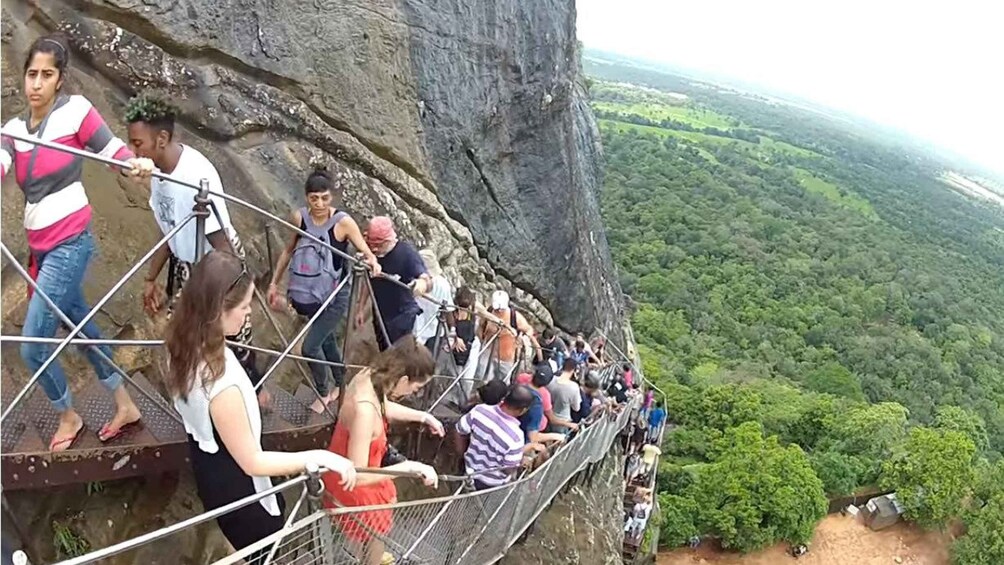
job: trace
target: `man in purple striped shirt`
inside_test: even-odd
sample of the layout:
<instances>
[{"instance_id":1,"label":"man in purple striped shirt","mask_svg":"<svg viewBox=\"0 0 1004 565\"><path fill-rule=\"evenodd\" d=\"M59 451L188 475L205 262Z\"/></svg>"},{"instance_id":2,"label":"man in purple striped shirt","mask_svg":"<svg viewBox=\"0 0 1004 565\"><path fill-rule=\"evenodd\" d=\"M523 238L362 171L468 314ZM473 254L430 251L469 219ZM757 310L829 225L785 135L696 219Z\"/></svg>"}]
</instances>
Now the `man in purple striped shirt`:
<instances>
[{"instance_id":1,"label":"man in purple striped shirt","mask_svg":"<svg viewBox=\"0 0 1004 565\"><path fill-rule=\"evenodd\" d=\"M500 486L508 482L516 469L521 465L524 451L538 449L536 444L524 445L524 438L518 418L529 409L533 401L532 393L525 386L515 385L510 388L502 402L497 405L479 404L461 418L457 424L457 433L469 437L469 443L464 458L467 475L473 475L475 488L479 490Z\"/></svg>"}]
</instances>

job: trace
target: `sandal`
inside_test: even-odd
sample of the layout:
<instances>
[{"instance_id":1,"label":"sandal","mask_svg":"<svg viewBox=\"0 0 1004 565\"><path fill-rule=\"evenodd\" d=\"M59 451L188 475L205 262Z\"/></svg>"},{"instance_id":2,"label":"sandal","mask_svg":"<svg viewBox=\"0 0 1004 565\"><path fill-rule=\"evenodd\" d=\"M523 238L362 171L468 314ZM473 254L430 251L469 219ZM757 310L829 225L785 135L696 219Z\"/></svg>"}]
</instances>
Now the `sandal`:
<instances>
[{"instance_id":1,"label":"sandal","mask_svg":"<svg viewBox=\"0 0 1004 565\"><path fill-rule=\"evenodd\" d=\"M114 439L123 435L133 429L142 425L142 420L140 419L125 424L116 429L112 429L110 426L110 422L103 425L97 434L99 439L102 443L106 443Z\"/></svg>"},{"instance_id":2,"label":"sandal","mask_svg":"<svg viewBox=\"0 0 1004 565\"><path fill-rule=\"evenodd\" d=\"M60 452L68 450L76 441L80 436L85 426L82 422L81 425L72 436L67 436L58 439L54 436L51 440L49 446L49 452ZM56 448L61 446L66 443L66 446L59 449Z\"/></svg>"}]
</instances>

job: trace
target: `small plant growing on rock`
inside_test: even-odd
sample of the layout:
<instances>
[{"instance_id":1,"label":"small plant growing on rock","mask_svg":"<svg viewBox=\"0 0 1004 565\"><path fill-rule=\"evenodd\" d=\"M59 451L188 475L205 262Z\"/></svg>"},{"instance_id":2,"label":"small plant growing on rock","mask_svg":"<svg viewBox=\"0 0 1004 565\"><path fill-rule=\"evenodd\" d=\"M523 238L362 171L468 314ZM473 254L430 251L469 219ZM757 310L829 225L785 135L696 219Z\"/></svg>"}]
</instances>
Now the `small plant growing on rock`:
<instances>
[{"instance_id":1,"label":"small plant growing on rock","mask_svg":"<svg viewBox=\"0 0 1004 565\"><path fill-rule=\"evenodd\" d=\"M88 541L75 532L69 524L57 521L53 521L52 525L53 533L53 542L57 555L57 559L64 559L76 557L85 554L91 549Z\"/></svg>"}]
</instances>

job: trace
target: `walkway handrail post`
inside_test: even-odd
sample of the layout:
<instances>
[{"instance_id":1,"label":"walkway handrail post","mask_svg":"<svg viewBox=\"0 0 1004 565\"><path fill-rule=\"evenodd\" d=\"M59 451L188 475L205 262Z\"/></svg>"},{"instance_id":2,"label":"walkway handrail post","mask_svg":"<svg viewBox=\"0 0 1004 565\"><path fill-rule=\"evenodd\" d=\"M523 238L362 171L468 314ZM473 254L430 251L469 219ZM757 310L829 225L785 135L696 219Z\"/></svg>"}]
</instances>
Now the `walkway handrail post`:
<instances>
[{"instance_id":1,"label":"walkway handrail post","mask_svg":"<svg viewBox=\"0 0 1004 565\"><path fill-rule=\"evenodd\" d=\"M368 276L366 267L361 259L362 253L356 253L356 262L352 262L351 273L347 276L351 277L351 284L348 308L346 312L345 329L341 349L344 362L348 365L348 347L351 333L350 329L354 327L357 307L361 292L361 286L364 282L363 277ZM349 378L347 365L344 375L338 384L339 388L338 407L340 411L344 401L347 382Z\"/></svg>"},{"instance_id":2,"label":"walkway handrail post","mask_svg":"<svg viewBox=\"0 0 1004 565\"><path fill-rule=\"evenodd\" d=\"M195 203L193 209L193 214L196 219L196 236L195 263L201 261L206 252L206 223L209 213L208 205L209 203L209 182L207 178L201 178L199 184L200 188L194 199ZM221 228L225 229L222 223Z\"/></svg>"}]
</instances>

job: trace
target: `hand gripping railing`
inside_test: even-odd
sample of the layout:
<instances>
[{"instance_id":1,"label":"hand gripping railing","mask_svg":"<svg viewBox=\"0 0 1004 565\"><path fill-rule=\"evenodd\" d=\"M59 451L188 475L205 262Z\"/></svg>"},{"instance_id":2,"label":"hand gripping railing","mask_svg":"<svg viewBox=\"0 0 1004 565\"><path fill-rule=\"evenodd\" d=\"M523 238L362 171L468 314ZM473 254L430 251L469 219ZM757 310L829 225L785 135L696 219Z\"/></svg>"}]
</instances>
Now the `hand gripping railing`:
<instances>
[{"instance_id":1,"label":"hand gripping railing","mask_svg":"<svg viewBox=\"0 0 1004 565\"><path fill-rule=\"evenodd\" d=\"M546 508L568 481L587 466L605 459L618 435L628 423L638 401L636 397L627 404L598 415L532 473L496 488L466 493L458 487L450 496L365 507L338 507L320 488L316 474L306 473L263 492L138 537L58 564L63 565L86 565L116 555L137 550L156 542L170 544L172 536L272 495L299 487L301 492L282 529L256 543L215 562L220 565L245 562L250 555L260 556L250 565L264 565L292 563L299 565L355 565L358 561L357 550L346 536L345 529L362 529L380 541L398 563L419 563L431 565L482 565L499 560ZM367 529L375 516L387 517L392 525L386 534ZM414 476L377 469L357 469L361 473L378 473L400 477ZM457 481L463 478L443 476L441 480Z\"/></svg>"}]
</instances>

